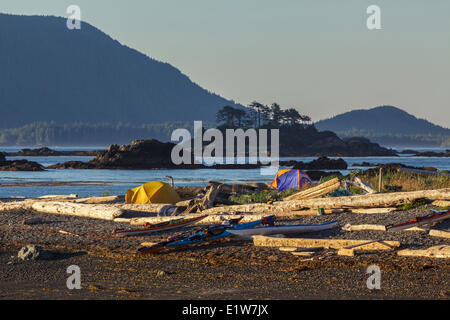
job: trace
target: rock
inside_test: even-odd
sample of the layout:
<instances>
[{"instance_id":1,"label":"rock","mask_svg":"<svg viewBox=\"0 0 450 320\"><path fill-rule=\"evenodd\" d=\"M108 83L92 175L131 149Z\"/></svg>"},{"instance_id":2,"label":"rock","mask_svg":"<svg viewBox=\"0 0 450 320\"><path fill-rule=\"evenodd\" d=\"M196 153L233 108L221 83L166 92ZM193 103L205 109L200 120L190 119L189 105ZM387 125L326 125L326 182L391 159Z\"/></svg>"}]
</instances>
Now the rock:
<instances>
[{"instance_id":1,"label":"rock","mask_svg":"<svg viewBox=\"0 0 450 320\"><path fill-rule=\"evenodd\" d=\"M172 275L173 273L174 272L163 271L165 270L160 270L157 272L157 276L159 277L163 276Z\"/></svg>"},{"instance_id":2,"label":"rock","mask_svg":"<svg viewBox=\"0 0 450 320\"><path fill-rule=\"evenodd\" d=\"M431 151L421 152L413 150L404 150L398 153L401 154L414 154L415 156L430 157L450 157L450 150L446 148L445 152L435 152Z\"/></svg>"},{"instance_id":3,"label":"rock","mask_svg":"<svg viewBox=\"0 0 450 320\"><path fill-rule=\"evenodd\" d=\"M43 166L36 162L25 160L13 160L15 161L3 160L0 156L0 171L44 171L45 169ZM4 157L3 155L3 159L5 159Z\"/></svg>"},{"instance_id":4,"label":"rock","mask_svg":"<svg viewBox=\"0 0 450 320\"><path fill-rule=\"evenodd\" d=\"M28 245L24 247L22 247L18 253L17 258L24 261L31 260L45 260L49 259L53 257L53 254L50 252L45 250L40 247L33 245Z\"/></svg>"},{"instance_id":5,"label":"rock","mask_svg":"<svg viewBox=\"0 0 450 320\"><path fill-rule=\"evenodd\" d=\"M361 137L355 137L349 138L343 140L347 146L351 151L352 155L349 156L357 156L361 157L366 156L396 156L397 154L395 150L383 148L378 143L372 143L369 139Z\"/></svg>"},{"instance_id":6,"label":"rock","mask_svg":"<svg viewBox=\"0 0 450 320\"><path fill-rule=\"evenodd\" d=\"M306 171L306 172L310 178L314 181L319 181L324 178L329 176L333 176L341 178L344 176L338 171L319 171L315 170L311 171L311 170Z\"/></svg>"},{"instance_id":7,"label":"rock","mask_svg":"<svg viewBox=\"0 0 450 320\"><path fill-rule=\"evenodd\" d=\"M94 169L96 168L95 165L88 163L90 162L74 161L68 161L64 163L60 163L53 165L49 166L46 168L53 169Z\"/></svg>"},{"instance_id":8,"label":"rock","mask_svg":"<svg viewBox=\"0 0 450 320\"><path fill-rule=\"evenodd\" d=\"M295 169L308 170L324 170L329 169L346 170L348 167L347 163L341 158L337 159L330 159L325 156L321 156L316 159L310 162L297 161L293 160L289 161L280 161L280 166L291 166Z\"/></svg>"},{"instance_id":9,"label":"rock","mask_svg":"<svg viewBox=\"0 0 450 320\"><path fill-rule=\"evenodd\" d=\"M218 164L211 166L207 166L200 164L194 164L191 157L191 164L185 164L175 165L171 159L171 153L176 144L169 142L164 143L154 139L132 141L131 145L121 145L113 144L109 146L108 150L98 153L96 158L85 163L76 161L54 165L48 168L104 169L170 169L201 169L205 168L216 169L249 169L260 168L262 164ZM280 139L280 156L287 156L291 153L295 155L313 156L317 155L328 154L335 156L383 156L396 155L395 151L386 149L363 138L354 138L344 141L331 132L319 132L312 128L306 129L306 136L301 138L302 142L297 143L291 139L299 137L300 133L295 131L290 135ZM320 157L316 160L307 163L292 161L283 161L280 165L293 165L297 168L314 170L329 169L346 170L347 166L346 162L342 159L333 160L326 157Z\"/></svg>"},{"instance_id":10,"label":"rock","mask_svg":"<svg viewBox=\"0 0 450 320\"><path fill-rule=\"evenodd\" d=\"M14 153L10 153L10 156L59 156L63 155L62 153L54 150L52 150L47 147L42 147L44 148L32 149L23 149L18 152Z\"/></svg>"},{"instance_id":11,"label":"rock","mask_svg":"<svg viewBox=\"0 0 450 320\"><path fill-rule=\"evenodd\" d=\"M95 150L85 151L56 151L51 149L47 147L41 147L43 148L31 149L23 149L17 152L11 152L6 154L9 156L15 156L13 157L22 156L39 156L43 157L50 156L95 156L100 152Z\"/></svg>"},{"instance_id":12,"label":"rock","mask_svg":"<svg viewBox=\"0 0 450 320\"><path fill-rule=\"evenodd\" d=\"M267 260L271 261L276 262L279 260L279 257L275 255L271 255L267 257Z\"/></svg>"}]
</instances>

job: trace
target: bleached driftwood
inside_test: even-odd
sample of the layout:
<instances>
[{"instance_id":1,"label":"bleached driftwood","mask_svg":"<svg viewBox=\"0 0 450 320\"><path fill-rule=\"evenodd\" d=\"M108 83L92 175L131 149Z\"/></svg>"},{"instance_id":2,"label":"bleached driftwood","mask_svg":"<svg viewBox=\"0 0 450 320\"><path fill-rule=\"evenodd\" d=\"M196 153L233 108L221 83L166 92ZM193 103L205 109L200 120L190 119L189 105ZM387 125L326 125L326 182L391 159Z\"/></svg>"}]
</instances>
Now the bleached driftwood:
<instances>
[{"instance_id":1,"label":"bleached driftwood","mask_svg":"<svg viewBox=\"0 0 450 320\"><path fill-rule=\"evenodd\" d=\"M350 196L326 198L298 200L293 200L276 202L272 204L251 204L237 205L222 207L217 207L202 211L202 214L212 214L220 212L226 212L230 213L241 212L250 212L255 214L289 212L305 209L323 208L327 209L338 208L358 208L365 207L369 208L380 207L390 207L399 205L422 198L427 198L431 200L450 199L450 187L445 189L404 192L385 193L357 196Z\"/></svg>"},{"instance_id":2,"label":"bleached driftwood","mask_svg":"<svg viewBox=\"0 0 450 320\"><path fill-rule=\"evenodd\" d=\"M446 259L450 258L450 246L448 245L440 245L438 246L434 246L426 249L420 250L415 250L407 249L401 250L397 252L397 255L402 256L421 257L438 258L442 258Z\"/></svg>"},{"instance_id":3,"label":"bleached driftwood","mask_svg":"<svg viewBox=\"0 0 450 320\"><path fill-rule=\"evenodd\" d=\"M55 201L64 200L74 199L78 198L78 195L76 194L72 194L68 195L46 195L38 197L37 199L50 200L50 199Z\"/></svg>"},{"instance_id":4,"label":"bleached driftwood","mask_svg":"<svg viewBox=\"0 0 450 320\"><path fill-rule=\"evenodd\" d=\"M357 225L353 225L347 224L341 229L344 231L363 231L367 230L378 231L386 231L386 227L383 225L365 224ZM403 231L428 231L430 227L423 226L425 227L412 227L407 229L403 229Z\"/></svg>"},{"instance_id":5,"label":"bleached driftwood","mask_svg":"<svg viewBox=\"0 0 450 320\"><path fill-rule=\"evenodd\" d=\"M328 181L311 188L305 190L294 194L285 198L284 201L295 200L306 199L317 198L335 190L339 188L340 186L340 182L338 178L335 178Z\"/></svg>"},{"instance_id":6,"label":"bleached driftwood","mask_svg":"<svg viewBox=\"0 0 450 320\"><path fill-rule=\"evenodd\" d=\"M429 234L430 236L446 238L450 238L450 231L440 230L435 229L431 229L429 232Z\"/></svg>"},{"instance_id":7,"label":"bleached driftwood","mask_svg":"<svg viewBox=\"0 0 450 320\"><path fill-rule=\"evenodd\" d=\"M360 188L369 194L372 194L376 192L371 186L363 181L358 177L356 177L353 179L355 184Z\"/></svg>"},{"instance_id":8,"label":"bleached driftwood","mask_svg":"<svg viewBox=\"0 0 450 320\"><path fill-rule=\"evenodd\" d=\"M450 207L450 201L441 200L437 200L432 202L432 205L440 207Z\"/></svg>"},{"instance_id":9,"label":"bleached driftwood","mask_svg":"<svg viewBox=\"0 0 450 320\"><path fill-rule=\"evenodd\" d=\"M359 246L359 250L388 250L394 247L400 246L400 242L396 241L386 241L364 240L329 239L318 239L296 238L278 238L263 236L253 236L253 241L255 246L276 247L299 247L303 248L314 247L323 247L327 249L331 248L334 249L340 249L353 246Z\"/></svg>"},{"instance_id":10,"label":"bleached driftwood","mask_svg":"<svg viewBox=\"0 0 450 320\"><path fill-rule=\"evenodd\" d=\"M69 215L109 220L119 217L123 214L123 210L106 205L96 204L98 205L88 204L82 204L66 202L35 202L30 206L33 210L44 213L56 214Z\"/></svg>"},{"instance_id":11,"label":"bleached driftwood","mask_svg":"<svg viewBox=\"0 0 450 320\"><path fill-rule=\"evenodd\" d=\"M380 214L393 212L397 210L397 208L393 207L390 207L386 208L353 208L349 209L352 213L369 214Z\"/></svg>"},{"instance_id":12,"label":"bleached driftwood","mask_svg":"<svg viewBox=\"0 0 450 320\"><path fill-rule=\"evenodd\" d=\"M3 211L22 210L31 210L31 206L33 202L34 201L25 200L23 201L14 201L0 202L0 212Z\"/></svg>"}]
</instances>

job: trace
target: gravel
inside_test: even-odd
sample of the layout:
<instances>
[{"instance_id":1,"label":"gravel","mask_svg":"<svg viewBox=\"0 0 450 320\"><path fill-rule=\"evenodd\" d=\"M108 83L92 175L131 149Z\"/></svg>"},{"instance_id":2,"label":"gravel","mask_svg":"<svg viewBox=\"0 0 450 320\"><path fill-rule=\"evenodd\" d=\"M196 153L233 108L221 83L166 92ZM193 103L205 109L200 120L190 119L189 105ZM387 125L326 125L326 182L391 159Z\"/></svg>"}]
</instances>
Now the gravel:
<instances>
[{"instance_id":1,"label":"gravel","mask_svg":"<svg viewBox=\"0 0 450 320\"><path fill-rule=\"evenodd\" d=\"M134 254L142 241L157 242L173 235L173 231L156 233L150 236L118 238L111 234L115 228L130 228L129 224L70 216L39 214L44 221L30 226L22 225L22 220L38 215L32 212L0 212L0 297L20 298L26 291L25 298L41 298L40 291L43 286L49 289L44 296L53 299L62 294L64 298L82 297L115 298L240 299L245 298L276 299L319 298L441 298L448 299L449 293L448 289L450 264L448 259L437 259L400 257L391 251L362 254L355 257L338 257L333 250L325 250L310 257L293 256L288 252L282 252L275 248L256 247L249 241L228 238L212 243L168 250L160 254L140 256ZM377 239L401 241L401 248L425 248L436 245L450 244L448 239L428 236L427 232L413 231L386 232L382 231L341 231L344 224L390 224L429 214L429 205L414 209L383 214L365 214L345 213L325 215L303 216L297 219L279 219L276 223L320 223L339 220L339 227L317 233L301 234L294 237L355 239L368 240ZM60 269L71 264L79 264L83 271L84 290L69 295L62 286L60 278L68 276ZM54 253L51 260L24 261L10 260L23 245L37 245ZM378 264L386 276L385 289L375 294L364 288L366 277L365 268L371 264ZM450 229L450 220L438 224L433 228ZM198 225L175 231L194 231ZM23 272L30 272L39 275L31 279ZM404 280L400 286L394 282L400 279ZM70 234L60 234L60 229Z\"/></svg>"}]
</instances>

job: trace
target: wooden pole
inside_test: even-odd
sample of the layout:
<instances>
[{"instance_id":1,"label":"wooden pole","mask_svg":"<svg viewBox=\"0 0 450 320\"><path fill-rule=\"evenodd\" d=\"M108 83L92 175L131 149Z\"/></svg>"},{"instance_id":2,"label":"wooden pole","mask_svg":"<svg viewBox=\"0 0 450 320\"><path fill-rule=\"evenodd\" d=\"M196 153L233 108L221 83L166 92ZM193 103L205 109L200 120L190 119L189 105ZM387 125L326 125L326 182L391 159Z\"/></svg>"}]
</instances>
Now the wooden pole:
<instances>
[{"instance_id":1,"label":"wooden pole","mask_svg":"<svg viewBox=\"0 0 450 320\"><path fill-rule=\"evenodd\" d=\"M173 189L174 187L174 178L171 176L165 176L171 180L171 183Z\"/></svg>"},{"instance_id":2,"label":"wooden pole","mask_svg":"<svg viewBox=\"0 0 450 320\"><path fill-rule=\"evenodd\" d=\"M382 191L382 167L380 167L379 170L379 185L378 192L381 193Z\"/></svg>"}]
</instances>

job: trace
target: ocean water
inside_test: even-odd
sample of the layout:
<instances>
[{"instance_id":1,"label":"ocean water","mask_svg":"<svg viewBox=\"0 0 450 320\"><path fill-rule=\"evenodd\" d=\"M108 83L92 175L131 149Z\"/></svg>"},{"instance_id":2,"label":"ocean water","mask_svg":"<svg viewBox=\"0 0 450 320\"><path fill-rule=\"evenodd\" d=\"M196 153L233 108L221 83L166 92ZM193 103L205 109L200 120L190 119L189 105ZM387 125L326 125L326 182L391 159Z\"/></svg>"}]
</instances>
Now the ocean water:
<instances>
[{"instance_id":1,"label":"ocean water","mask_svg":"<svg viewBox=\"0 0 450 320\"><path fill-rule=\"evenodd\" d=\"M214 169L180 170L176 169L168 170L163 169L151 170L102 170L49 169L42 172L0 172L0 198L16 197L20 196L29 197L35 197L44 195L71 194L77 194L81 197L92 196L123 194L129 189L149 181L156 180L171 182L167 176L172 176L176 185L181 186L204 186L211 180L229 183L256 182L271 182L274 174L262 175L260 169ZM339 170L346 175L350 170L361 168L354 164L363 162L376 163L390 163L394 162L412 166L435 167L442 170L450 170L450 158L401 156L403 157L342 157L349 165L348 170ZM87 161L94 157L81 157L65 156L63 157L7 157L8 160L23 159L37 162L45 166L72 160ZM294 160L308 162L317 158L315 157L288 157L280 160ZM19 150L21 148L4 148L0 150L11 152ZM81 150L81 148L54 148L58 150ZM15 185L17 184L29 183L33 184L28 186ZM91 150L97 148L83 148ZM58 182L61 185L53 185Z\"/></svg>"}]
</instances>

